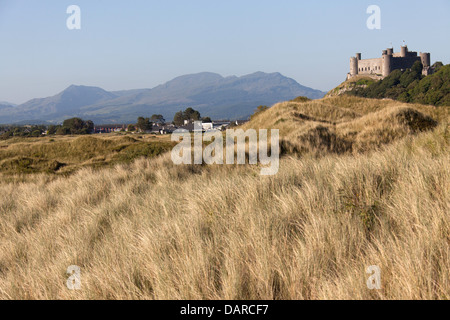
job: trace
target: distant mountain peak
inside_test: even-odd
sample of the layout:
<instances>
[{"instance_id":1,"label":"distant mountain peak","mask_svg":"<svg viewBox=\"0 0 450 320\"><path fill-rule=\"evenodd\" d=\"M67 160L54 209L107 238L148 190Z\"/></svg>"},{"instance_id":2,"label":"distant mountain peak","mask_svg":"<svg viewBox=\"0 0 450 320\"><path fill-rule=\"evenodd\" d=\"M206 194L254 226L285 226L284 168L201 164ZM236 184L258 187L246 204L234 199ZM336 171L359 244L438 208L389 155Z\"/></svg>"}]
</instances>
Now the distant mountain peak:
<instances>
[{"instance_id":1,"label":"distant mountain peak","mask_svg":"<svg viewBox=\"0 0 450 320\"><path fill-rule=\"evenodd\" d=\"M252 73L245 76L243 77L254 77L252 76L259 77L275 76L286 77L281 74L282 73L276 72L269 73L261 71L257 71L257 72Z\"/></svg>"},{"instance_id":2,"label":"distant mountain peak","mask_svg":"<svg viewBox=\"0 0 450 320\"><path fill-rule=\"evenodd\" d=\"M185 81L191 81L189 82L195 81L200 84L201 83L215 81L223 79L223 78L220 74L209 72L200 72L202 73L188 74L180 76L177 77L172 80L169 81L165 84L179 83Z\"/></svg>"},{"instance_id":3,"label":"distant mountain peak","mask_svg":"<svg viewBox=\"0 0 450 320\"><path fill-rule=\"evenodd\" d=\"M107 92L107 91L99 87L93 86L77 85L73 84L71 85L62 91L64 92L67 91L85 90L93 90Z\"/></svg>"}]
</instances>

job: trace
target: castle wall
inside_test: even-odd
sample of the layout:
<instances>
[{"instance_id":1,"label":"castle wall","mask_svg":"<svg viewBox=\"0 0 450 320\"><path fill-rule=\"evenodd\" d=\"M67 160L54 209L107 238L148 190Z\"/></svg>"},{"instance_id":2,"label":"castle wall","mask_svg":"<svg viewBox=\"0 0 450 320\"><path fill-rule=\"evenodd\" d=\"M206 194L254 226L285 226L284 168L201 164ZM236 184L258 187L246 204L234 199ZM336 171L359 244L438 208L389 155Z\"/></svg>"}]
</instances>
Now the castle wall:
<instances>
[{"instance_id":1,"label":"castle wall","mask_svg":"<svg viewBox=\"0 0 450 320\"><path fill-rule=\"evenodd\" d=\"M406 69L411 68L416 61L421 61L421 58L417 56L407 56L403 58L401 57L395 57L393 58L392 67L392 71L398 69Z\"/></svg>"},{"instance_id":2,"label":"castle wall","mask_svg":"<svg viewBox=\"0 0 450 320\"><path fill-rule=\"evenodd\" d=\"M367 59L358 61L358 74L362 75L367 74L365 75L376 74L381 74L382 72L382 59L380 58L377 58L373 59Z\"/></svg>"}]
</instances>

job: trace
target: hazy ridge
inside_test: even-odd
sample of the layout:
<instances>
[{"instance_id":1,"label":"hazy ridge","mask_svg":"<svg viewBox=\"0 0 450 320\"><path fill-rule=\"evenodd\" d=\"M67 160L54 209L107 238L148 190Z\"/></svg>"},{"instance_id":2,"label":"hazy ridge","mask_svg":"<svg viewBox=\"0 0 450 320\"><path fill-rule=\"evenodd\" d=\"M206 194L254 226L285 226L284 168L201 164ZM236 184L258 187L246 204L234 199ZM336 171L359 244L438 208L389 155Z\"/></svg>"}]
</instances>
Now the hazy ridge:
<instances>
[{"instance_id":1,"label":"hazy ridge","mask_svg":"<svg viewBox=\"0 0 450 320\"><path fill-rule=\"evenodd\" d=\"M277 73L266 73L260 72L240 77L223 77L218 74L205 72L181 76L152 89L143 89L116 91L110 92L98 87L78 86L72 85L57 95L50 97L31 100L16 107L8 106L0 107L0 123L32 122L41 121L59 122L69 117L76 116L92 120L97 123L125 123L135 121L139 115L163 114L169 121L177 111L189 107L194 107L203 114L216 119L244 119L251 115L258 105L270 105L302 95L313 99L322 98L326 93L300 85L294 80Z\"/></svg>"}]
</instances>

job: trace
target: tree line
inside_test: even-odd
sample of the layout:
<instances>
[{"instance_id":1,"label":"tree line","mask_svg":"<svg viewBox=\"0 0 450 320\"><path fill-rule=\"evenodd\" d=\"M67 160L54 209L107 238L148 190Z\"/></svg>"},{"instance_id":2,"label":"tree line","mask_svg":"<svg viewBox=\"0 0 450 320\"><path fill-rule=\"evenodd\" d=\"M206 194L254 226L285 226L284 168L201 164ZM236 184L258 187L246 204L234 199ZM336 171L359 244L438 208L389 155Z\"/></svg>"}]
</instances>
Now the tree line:
<instances>
[{"instance_id":1,"label":"tree line","mask_svg":"<svg viewBox=\"0 0 450 320\"><path fill-rule=\"evenodd\" d=\"M52 125L46 126L42 125L26 126L5 126L2 128L0 128L1 133L0 138L4 140L9 138L16 137L38 137L44 134L51 135L81 135L90 134L94 132L94 125L93 121L89 120L86 121L80 118L75 117L65 120L62 125Z\"/></svg>"},{"instance_id":2,"label":"tree line","mask_svg":"<svg viewBox=\"0 0 450 320\"><path fill-rule=\"evenodd\" d=\"M45 134L50 135L84 135L94 133L94 122L90 120L84 120L78 117L74 117L63 121L62 125L51 125L47 126L43 125L27 126L6 126L0 127L0 139L6 139L14 137L38 137ZM154 124L161 125L166 123L164 116L160 114L155 114L150 117L138 117L136 124L129 124L127 130L130 131L134 131L138 130L143 132L152 130ZM211 117L201 117L200 112L192 108L188 108L183 111L176 112L172 123L177 126L182 126L187 121L191 122L196 121L211 122Z\"/></svg>"},{"instance_id":3,"label":"tree line","mask_svg":"<svg viewBox=\"0 0 450 320\"><path fill-rule=\"evenodd\" d=\"M189 107L183 111L178 111L175 115L172 123L176 126L180 126L184 125L185 121L191 122L196 121L211 122L211 117L201 117L200 112ZM162 125L166 122L163 116L159 114L153 114L150 118L141 116L142 117L138 117L136 124L132 124L128 125L128 131L136 131L134 130L143 131L147 131L152 130L153 124L158 124Z\"/></svg>"}]
</instances>

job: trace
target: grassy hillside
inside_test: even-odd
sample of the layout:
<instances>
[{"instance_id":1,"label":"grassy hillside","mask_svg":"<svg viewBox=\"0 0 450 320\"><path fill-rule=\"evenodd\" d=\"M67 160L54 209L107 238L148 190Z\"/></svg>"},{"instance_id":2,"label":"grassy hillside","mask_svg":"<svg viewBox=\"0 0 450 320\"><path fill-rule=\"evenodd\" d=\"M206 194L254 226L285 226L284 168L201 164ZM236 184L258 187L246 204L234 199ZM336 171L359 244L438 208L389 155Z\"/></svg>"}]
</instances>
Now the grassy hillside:
<instances>
[{"instance_id":1,"label":"grassy hillside","mask_svg":"<svg viewBox=\"0 0 450 320\"><path fill-rule=\"evenodd\" d=\"M355 89L363 89L372 84L376 82L377 81L369 77L361 75L357 75L357 76L345 81L333 89L328 92L325 97L333 97L342 95L348 92L355 91L357 90Z\"/></svg>"},{"instance_id":2,"label":"grassy hillside","mask_svg":"<svg viewBox=\"0 0 450 320\"><path fill-rule=\"evenodd\" d=\"M440 122L448 122L449 116L449 108L438 108L431 106L405 104L390 100L369 99L347 96L339 96L318 100L303 102L290 101L277 104L271 108L253 117L251 121L244 126L245 129L256 128L279 129L282 140L282 146L285 153L307 154L312 153L319 155L331 153L345 154L365 152L369 151L409 135L433 129Z\"/></svg>"},{"instance_id":3,"label":"grassy hillside","mask_svg":"<svg viewBox=\"0 0 450 320\"><path fill-rule=\"evenodd\" d=\"M258 166L174 166L169 154L115 165L96 170L86 165L69 176L43 173L7 177L0 185L0 298L6 299L367 299L450 299L450 193L450 137L448 109L405 105L389 100L371 100L353 97L338 97L314 101L281 103L257 115L247 126L280 128L285 143L291 142L294 153L282 157L279 172L276 176L260 176ZM80 291L68 291L66 270L69 265L81 266L82 286ZM374 264L381 268L382 290L368 291L366 269ZM323 143L332 132L335 138L328 145ZM84 147L70 155L83 154ZM349 146L340 143L345 136Z\"/></svg>"},{"instance_id":4,"label":"grassy hillside","mask_svg":"<svg viewBox=\"0 0 450 320\"><path fill-rule=\"evenodd\" d=\"M134 136L118 134L100 136L55 136L43 138L15 138L8 140L0 141L0 173L13 174L24 174L41 172L63 174L71 173L83 167L90 167L99 168L125 162L130 162L140 157L153 157L166 152L174 146L167 137L149 135L139 136Z\"/></svg>"}]
</instances>

